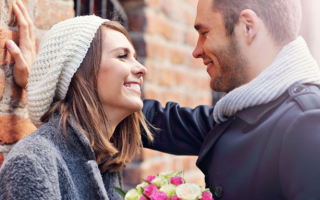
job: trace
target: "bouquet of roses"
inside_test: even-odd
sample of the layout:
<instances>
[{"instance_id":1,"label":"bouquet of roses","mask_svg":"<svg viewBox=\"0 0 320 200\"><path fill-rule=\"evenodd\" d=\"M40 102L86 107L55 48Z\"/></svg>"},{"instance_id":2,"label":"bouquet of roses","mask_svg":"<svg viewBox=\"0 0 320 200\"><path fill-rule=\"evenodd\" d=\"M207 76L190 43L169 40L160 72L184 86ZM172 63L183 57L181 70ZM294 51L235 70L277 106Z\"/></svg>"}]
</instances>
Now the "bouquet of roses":
<instances>
[{"instance_id":1,"label":"bouquet of roses","mask_svg":"<svg viewBox=\"0 0 320 200\"><path fill-rule=\"evenodd\" d=\"M182 177L182 172L169 171L161 173L157 176L148 176L141 184L137 185L136 189L130 189L127 193L123 192L120 188L115 188L118 192L120 194L124 197L125 200L213 200L212 195L209 189L202 188L202 187L196 184L189 183L185 183L184 179Z\"/></svg>"}]
</instances>

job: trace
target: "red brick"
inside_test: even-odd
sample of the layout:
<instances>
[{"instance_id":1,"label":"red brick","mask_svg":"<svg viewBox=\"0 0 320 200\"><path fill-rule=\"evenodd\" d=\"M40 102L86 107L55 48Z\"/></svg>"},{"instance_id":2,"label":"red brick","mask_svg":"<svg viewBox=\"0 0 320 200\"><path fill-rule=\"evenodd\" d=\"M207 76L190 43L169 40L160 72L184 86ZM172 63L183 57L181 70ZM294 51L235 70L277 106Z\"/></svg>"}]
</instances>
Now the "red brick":
<instances>
[{"instance_id":1,"label":"red brick","mask_svg":"<svg viewBox=\"0 0 320 200\"><path fill-rule=\"evenodd\" d=\"M7 50L5 44L9 39L14 41L14 42L18 44L19 37L17 32L12 31L4 29L0 29L0 56L1 54L0 60L0 64L2 65L6 64L10 64L14 63L14 59L12 58L10 54Z\"/></svg>"},{"instance_id":2,"label":"red brick","mask_svg":"<svg viewBox=\"0 0 320 200\"><path fill-rule=\"evenodd\" d=\"M160 101L162 105L166 105L167 102L171 100L169 99L173 99L171 97L171 93L170 91L172 90L165 88L163 88L160 92L159 90L160 95L159 100Z\"/></svg>"},{"instance_id":3,"label":"red brick","mask_svg":"<svg viewBox=\"0 0 320 200\"><path fill-rule=\"evenodd\" d=\"M151 63L146 63L145 66L147 69L147 73L144 78L144 81L153 82L155 77L158 73L157 72L157 68Z\"/></svg>"},{"instance_id":4,"label":"red brick","mask_svg":"<svg viewBox=\"0 0 320 200\"><path fill-rule=\"evenodd\" d=\"M128 27L130 31L143 31L145 29L146 23L146 18L143 12L135 12L133 13L128 13Z\"/></svg>"},{"instance_id":5,"label":"red brick","mask_svg":"<svg viewBox=\"0 0 320 200\"><path fill-rule=\"evenodd\" d=\"M159 96L157 90L149 88L148 89L144 89L144 98L147 99L154 99L158 100Z\"/></svg>"},{"instance_id":6,"label":"red brick","mask_svg":"<svg viewBox=\"0 0 320 200\"><path fill-rule=\"evenodd\" d=\"M4 157L2 153L0 153L0 168L4 160Z\"/></svg>"},{"instance_id":7,"label":"red brick","mask_svg":"<svg viewBox=\"0 0 320 200\"><path fill-rule=\"evenodd\" d=\"M160 32L166 39L171 40L172 40L174 30L173 25L169 22L171 21L163 19L159 27L161 28Z\"/></svg>"},{"instance_id":8,"label":"red brick","mask_svg":"<svg viewBox=\"0 0 320 200\"><path fill-rule=\"evenodd\" d=\"M170 40L172 39L173 29L174 29L173 26L170 21L165 18L158 15L152 14L154 13L150 13L146 15L147 23L147 25L146 32L150 34L160 34L166 38L166 39Z\"/></svg>"},{"instance_id":9,"label":"red brick","mask_svg":"<svg viewBox=\"0 0 320 200\"><path fill-rule=\"evenodd\" d=\"M182 49L178 49L174 48L175 49L171 49L170 52L170 60L172 64L183 64L185 59L186 54Z\"/></svg>"},{"instance_id":10,"label":"red brick","mask_svg":"<svg viewBox=\"0 0 320 200\"><path fill-rule=\"evenodd\" d=\"M173 28L173 32L172 32L170 40L175 43L182 43L184 42L184 38L183 36L185 35L185 31L184 27L178 26L177 26Z\"/></svg>"},{"instance_id":11,"label":"red brick","mask_svg":"<svg viewBox=\"0 0 320 200\"><path fill-rule=\"evenodd\" d=\"M207 105L211 106L212 104L212 94L210 92L202 94L199 98L199 102L198 103L202 105Z\"/></svg>"},{"instance_id":12,"label":"red brick","mask_svg":"<svg viewBox=\"0 0 320 200\"><path fill-rule=\"evenodd\" d=\"M5 45L6 41L10 39L17 43L18 43L19 37L18 33L14 31L9 30L0 28L0 47L1 49L5 49L6 47Z\"/></svg>"},{"instance_id":13,"label":"red brick","mask_svg":"<svg viewBox=\"0 0 320 200\"><path fill-rule=\"evenodd\" d=\"M169 86L173 84L174 80L174 78L172 70L168 68L160 68L158 72L158 74L159 82L158 80L159 85Z\"/></svg>"},{"instance_id":14,"label":"red brick","mask_svg":"<svg viewBox=\"0 0 320 200\"><path fill-rule=\"evenodd\" d=\"M153 59L164 60L166 56L166 53L167 47L163 44L156 41L150 40L148 41L146 41L146 56L150 59L155 58Z\"/></svg>"},{"instance_id":15,"label":"red brick","mask_svg":"<svg viewBox=\"0 0 320 200\"><path fill-rule=\"evenodd\" d=\"M9 114L11 115L0 115L0 128L1 126L0 133L0 145L7 144L11 144L16 142L24 137L28 135L32 132L36 130L36 128L29 119L24 119L14 114Z\"/></svg>"},{"instance_id":16,"label":"red brick","mask_svg":"<svg viewBox=\"0 0 320 200\"><path fill-rule=\"evenodd\" d=\"M6 77L4 72L0 69L0 101L3 97L3 94L5 85L5 81Z\"/></svg>"},{"instance_id":17,"label":"red brick","mask_svg":"<svg viewBox=\"0 0 320 200\"><path fill-rule=\"evenodd\" d=\"M164 153L161 153L161 152L149 149L143 149L142 154L143 160L148 160L146 159L152 158L158 156L160 156Z\"/></svg>"},{"instance_id":18,"label":"red brick","mask_svg":"<svg viewBox=\"0 0 320 200\"><path fill-rule=\"evenodd\" d=\"M41 29L50 29L53 25L65 20L71 18L75 16L75 12L73 7L69 6L68 5L67 7L65 2L58 2L47 0L37 0L37 3L35 21L36 26Z\"/></svg>"},{"instance_id":19,"label":"red brick","mask_svg":"<svg viewBox=\"0 0 320 200\"><path fill-rule=\"evenodd\" d=\"M142 173L141 177L145 178L150 175L155 176L156 176L162 172L167 171L172 169L172 166L170 166L168 160L166 159L160 159L156 161L155 161L151 164L146 167L145 165L142 169Z\"/></svg>"},{"instance_id":20,"label":"red brick","mask_svg":"<svg viewBox=\"0 0 320 200\"><path fill-rule=\"evenodd\" d=\"M147 23L146 32L151 34L158 33L159 33L159 29L161 22L160 17L152 13L146 13L146 19Z\"/></svg>"},{"instance_id":21,"label":"red brick","mask_svg":"<svg viewBox=\"0 0 320 200\"><path fill-rule=\"evenodd\" d=\"M191 45L194 49L195 48L197 43L198 37L198 33L194 30L192 31L188 31L186 34L185 39L184 43L185 41L185 44ZM191 54L190 56L192 56Z\"/></svg>"},{"instance_id":22,"label":"red brick","mask_svg":"<svg viewBox=\"0 0 320 200\"><path fill-rule=\"evenodd\" d=\"M190 56L190 62L192 67L194 68L203 69L204 72L206 69L206 67L203 62L203 59L199 59L199 58L196 59L192 56Z\"/></svg>"},{"instance_id":23,"label":"red brick","mask_svg":"<svg viewBox=\"0 0 320 200\"><path fill-rule=\"evenodd\" d=\"M174 1L170 0L163 0L163 3L162 10L164 14L169 15L172 11L173 7L172 3L174 3Z\"/></svg>"},{"instance_id":24,"label":"red brick","mask_svg":"<svg viewBox=\"0 0 320 200\"><path fill-rule=\"evenodd\" d=\"M177 4L179 3L175 1L174 5L172 5L172 10L170 14L169 13L169 17L170 19L180 23L181 24L187 24L186 18L187 19L189 15L189 14L188 10L187 12L184 6Z\"/></svg>"}]
</instances>

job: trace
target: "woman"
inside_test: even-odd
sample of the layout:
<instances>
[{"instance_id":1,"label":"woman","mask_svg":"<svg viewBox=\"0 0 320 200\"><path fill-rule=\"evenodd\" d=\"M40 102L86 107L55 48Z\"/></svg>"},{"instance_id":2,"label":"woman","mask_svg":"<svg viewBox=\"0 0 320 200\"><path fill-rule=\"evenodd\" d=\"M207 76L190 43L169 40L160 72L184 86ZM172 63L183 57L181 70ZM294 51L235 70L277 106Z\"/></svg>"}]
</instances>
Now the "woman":
<instances>
[{"instance_id":1,"label":"woman","mask_svg":"<svg viewBox=\"0 0 320 200\"><path fill-rule=\"evenodd\" d=\"M151 142L153 139L141 111L143 104L140 98L141 94L142 78L146 73L146 69L136 60L136 54L126 31L119 23L105 20L95 16L85 16L67 20L56 25L45 35L40 45L38 54L31 68L27 86L29 115L34 124L39 126L38 130L18 142L7 157L0 170L0 199L122 199L112 187L121 187L121 179L119 171L133 158L142 145L140 133L142 128Z\"/></svg>"}]
</instances>

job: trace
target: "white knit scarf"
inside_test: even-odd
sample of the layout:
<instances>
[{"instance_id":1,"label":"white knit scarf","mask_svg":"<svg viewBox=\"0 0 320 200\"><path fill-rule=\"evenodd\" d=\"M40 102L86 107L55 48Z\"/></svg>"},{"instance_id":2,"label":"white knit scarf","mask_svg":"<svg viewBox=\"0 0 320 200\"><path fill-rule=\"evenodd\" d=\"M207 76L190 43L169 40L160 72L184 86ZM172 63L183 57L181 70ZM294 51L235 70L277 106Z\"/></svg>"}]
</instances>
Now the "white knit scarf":
<instances>
[{"instance_id":1,"label":"white knit scarf","mask_svg":"<svg viewBox=\"0 0 320 200\"><path fill-rule=\"evenodd\" d=\"M247 108L267 103L276 99L282 94L291 86L296 83L307 83L320 85L320 71L318 65L311 55L307 46L303 38L299 36L298 38L283 48L269 67L262 72L254 79L248 83L231 91L218 101L214 109L214 119L218 124L225 121L237 112Z\"/></svg>"}]
</instances>

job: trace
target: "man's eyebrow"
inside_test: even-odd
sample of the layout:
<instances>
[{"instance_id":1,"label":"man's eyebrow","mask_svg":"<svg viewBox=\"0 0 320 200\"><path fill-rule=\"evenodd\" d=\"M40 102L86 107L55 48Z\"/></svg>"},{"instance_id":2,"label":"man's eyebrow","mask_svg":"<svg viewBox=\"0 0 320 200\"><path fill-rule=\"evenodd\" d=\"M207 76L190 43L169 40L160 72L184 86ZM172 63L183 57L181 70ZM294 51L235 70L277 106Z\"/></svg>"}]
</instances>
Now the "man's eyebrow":
<instances>
[{"instance_id":1,"label":"man's eyebrow","mask_svg":"<svg viewBox=\"0 0 320 200\"><path fill-rule=\"evenodd\" d=\"M201 24L196 24L194 27L197 31L203 28L203 25Z\"/></svg>"}]
</instances>

